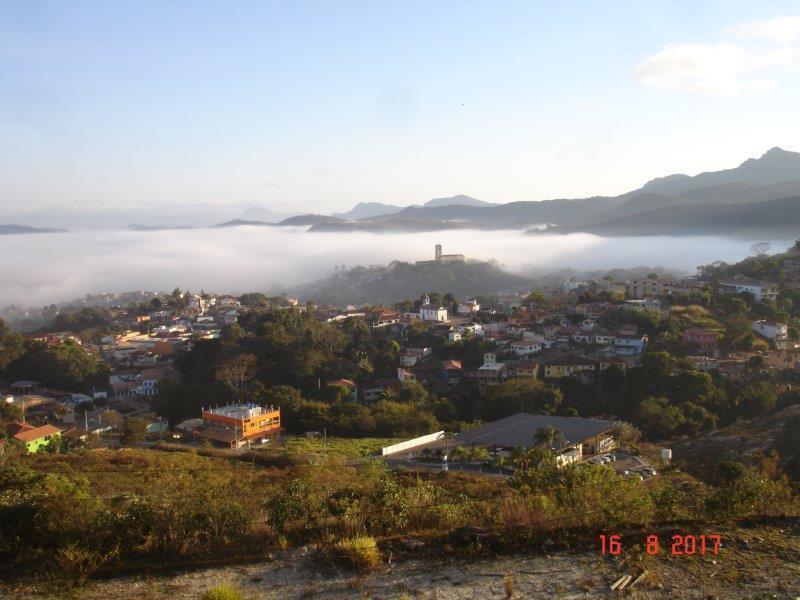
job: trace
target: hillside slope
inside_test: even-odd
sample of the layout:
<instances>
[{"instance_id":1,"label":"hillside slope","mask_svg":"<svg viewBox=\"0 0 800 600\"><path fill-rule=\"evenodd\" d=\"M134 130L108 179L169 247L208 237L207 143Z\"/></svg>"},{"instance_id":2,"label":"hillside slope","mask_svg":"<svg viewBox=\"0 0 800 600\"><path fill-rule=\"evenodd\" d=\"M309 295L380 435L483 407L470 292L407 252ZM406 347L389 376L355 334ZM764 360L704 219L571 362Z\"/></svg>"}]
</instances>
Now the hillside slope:
<instances>
[{"instance_id":1,"label":"hillside slope","mask_svg":"<svg viewBox=\"0 0 800 600\"><path fill-rule=\"evenodd\" d=\"M673 446L674 458L683 462L689 470L701 468L705 464L728 455L739 460L746 460L760 453L767 453L775 449L780 454L782 467L793 478L800 479L800 405L794 405L774 413L749 421L743 421L721 429L710 432Z\"/></svg>"},{"instance_id":2,"label":"hillside slope","mask_svg":"<svg viewBox=\"0 0 800 600\"><path fill-rule=\"evenodd\" d=\"M319 281L297 287L289 292L305 300L312 300L318 303L346 304L380 303L391 304L402 298L414 298L433 290L452 293L461 298L483 294L490 294L505 290L524 289L531 284L526 278L509 273L493 262L476 262L445 264L428 261L414 264L396 261L385 267L358 267Z\"/></svg>"},{"instance_id":3,"label":"hillside slope","mask_svg":"<svg viewBox=\"0 0 800 600\"><path fill-rule=\"evenodd\" d=\"M794 235L800 227L800 195L765 202L742 204L710 204L669 206L641 212L610 220L584 225L551 228L548 233L564 234L582 232L608 236L670 235L761 234L785 234ZM529 233L539 234L540 230L533 230Z\"/></svg>"}]
</instances>

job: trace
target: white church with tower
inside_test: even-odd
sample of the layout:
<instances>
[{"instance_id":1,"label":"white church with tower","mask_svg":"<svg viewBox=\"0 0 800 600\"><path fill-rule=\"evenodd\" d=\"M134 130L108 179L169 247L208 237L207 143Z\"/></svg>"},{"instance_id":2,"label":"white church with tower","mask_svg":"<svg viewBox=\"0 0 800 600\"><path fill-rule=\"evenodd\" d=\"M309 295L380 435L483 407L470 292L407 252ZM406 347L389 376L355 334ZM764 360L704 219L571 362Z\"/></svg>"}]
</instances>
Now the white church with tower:
<instances>
[{"instance_id":1,"label":"white church with tower","mask_svg":"<svg viewBox=\"0 0 800 600\"><path fill-rule=\"evenodd\" d=\"M435 244L435 262L447 264L462 262L466 261L465 255L461 254L442 254L442 244Z\"/></svg>"}]
</instances>

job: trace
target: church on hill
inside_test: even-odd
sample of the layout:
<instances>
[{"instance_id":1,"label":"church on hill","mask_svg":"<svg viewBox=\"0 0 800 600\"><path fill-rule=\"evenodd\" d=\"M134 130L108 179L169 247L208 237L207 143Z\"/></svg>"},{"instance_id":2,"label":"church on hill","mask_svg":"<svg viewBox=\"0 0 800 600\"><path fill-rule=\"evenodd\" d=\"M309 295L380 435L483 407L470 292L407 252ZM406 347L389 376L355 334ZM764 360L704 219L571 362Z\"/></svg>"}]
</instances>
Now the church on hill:
<instances>
[{"instance_id":1,"label":"church on hill","mask_svg":"<svg viewBox=\"0 0 800 600\"><path fill-rule=\"evenodd\" d=\"M435 249L435 262L447 264L466 261L465 255L461 254L442 254L442 244L436 244Z\"/></svg>"}]
</instances>

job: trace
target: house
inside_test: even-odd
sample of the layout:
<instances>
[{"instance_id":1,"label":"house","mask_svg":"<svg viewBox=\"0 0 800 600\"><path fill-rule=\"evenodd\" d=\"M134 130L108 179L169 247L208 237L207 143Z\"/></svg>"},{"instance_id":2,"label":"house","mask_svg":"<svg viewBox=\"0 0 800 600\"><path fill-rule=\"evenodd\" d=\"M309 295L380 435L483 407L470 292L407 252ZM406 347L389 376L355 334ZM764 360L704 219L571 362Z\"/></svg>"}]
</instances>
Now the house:
<instances>
[{"instance_id":1,"label":"house","mask_svg":"<svg viewBox=\"0 0 800 600\"><path fill-rule=\"evenodd\" d=\"M593 340L595 345L601 346L605 346L610 345L614 343L615 335L611 333L605 332L599 332L594 334Z\"/></svg>"},{"instance_id":2,"label":"house","mask_svg":"<svg viewBox=\"0 0 800 600\"><path fill-rule=\"evenodd\" d=\"M398 379L390 378L380 378L362 386L362 390L364 401L367 403L372 403L380 400L384 393L388 390L399 391L400 387L400 383Z\"/></svg>"},{"instance_id":3,"label":"house","mask_svg":"<svg viewBox=\"0 0 800 600\"><path fill-rule=\"evenodd\" d=\"M498 383L507 379L509 375L505 363L498 363L496 360L496 354L492 353L484 353L484 364L478 368L477 377L480 384L487 384Z\"/></svg>"},{"instance_id":4,"label":"house","mask_svg":"<svg viewBox=\"0 0 800 600\"><path fill-rule=\"evenodd\" d=\"M766 364L773 368L782 369L797 369L797 365L800 364L800 348L785 348L772 351L766 354L765 359Z\"/></svg>"},{"instance_id":5,"label":"house","mask_svg":"<svg viewBox=\"0 0 800 600\"><path fill-rule=\"evenodd\" d=\"M739 380L743 378L746 371L746 361L739 359L731 359L729 360L720 360L717 366L717 370L720 376L735 380Z\"/></svg>"},{"instance_id":6,"label":"house","mask_svg":"<svg viewBox=\"0 0 800 600\"><path fill-rule=\"evenodd\" d=\"M551 348L553 344L553 340L546 339L538 333L529 331L523 331L522 336L523 341L533 343L539 344L542 349L547 349Z\"/></svg>"},{"instance_id":7,"label":"house","mask_svg":"<svg viewBox=\"0 0 800 600\"><path fill-rule=\"evenodd\" d=\"M602 372L608 369L613 367L618 368L623 371L626 370L628 365L626 360L618 357L609 356L607 357L603 357L599 359L599 371Z\"/></svg>"},{"instance_id":8,"label":"house","mask_svg":"<svg viewBox=\"0 0 800 600\"><path fill-rule=\"evenodd\" d=\"M737 278L720 281L718 285L720 293L731 294L735 294L748 293L752 294L757 301L772 300L776 300L778 293L778 285L745 277L737 277Z\"/></svg>"},{"instance_id":9,"label":"house","mask_svg":"<svg viewBox=\"0 0 800 600\"><path fill-rule=\"evenodd\" d=\"M532 356L538 354L542 351L542 347L539 343L531 341L519 341L511 343L510 350L520 357Z\"/></svg>"},{"instance_id":10,"label":"house","mask_svg":"<svg viewBox=\"0 0 800 600\"><path fill-rule=\"evenodd\" d=\"M459 303L457 309L457 313L460 315L473 315L480 311L480 305L477 299L471 299L463 303Z\"/></svg>"},{"instance_id":11,"label":"house","mask_svg":"<svg viewBox=\"0 0 800 600\"><path fill-rule=\"evenodd\" d=\"M713 331L704 328L693 326L683 332L682 339L683 343L704 354L712 354L716 352L717 342L717 333Z\"/></svg>"},{"instance_id":12,"label":"house","mask_svg":"<svg viewBox=\"0 0 800 600\"><path fill-rule=\"evenodd\" d=\"M141 372L140 379L141 394L145 396L155 396L159 382L169 380L175 380L177 373L168 368L162 367L158 368L145 369Z\"/></svg>"},{"instance_id":13,"label":"house","mask_svg":"<svg viewBox=\"0 0 800 600\"><path fill-rule=\"evenodd\" d=\"M456 384L460 381L462 370L462 365L460 360L445 360L442 364L443 379L446 385L451 385Z\"/></svg>"},{"instance_id":14,"label":"house","mask_svg":"<svg viewBox=\"0 0 800 600\"><path fill-rule=\"evenodd\" d=\"M777 349L784 349L788 347L788 327L786 324L763 320L752 322L752 330L760 336L768 340L773 347Z\"/></svg>"},{"instance_id":15,"label":"house","mask_svg":"<svg viewBox=\"0 0 800 600\"><path fill-rule=\"evenodd\" d=\"M514 367L516 379L534 379L538 377L539 371L539 364L537 361L527 360L520 360Z\"/></svg>"},{"instance_id":16,"label":"house","mask_svg":"<svg viewBox=\"0 0 800 600\"><path fill-rule=\"evenodd\" d=\"M584 378L595 374L598 370L598 365L596 361L574 355L564 355L566 356L557 357L550 359L544 366L544 377L547 379L558 379L571 376Z\"/></svg>"},{"instance_id":17,"label":"house","mask_svg":"<svg viewBox=\"0 0 800 600\"><path fill-rule=\"evenodd\" d=\"M417 375L411 371L398 367L397 372L397 378L400 382L409 381L417 381Z\"/></svg>"},{"instance_id":18,"label":"house","mask_svg":"<svg viewBox=\"0 0 800 600\"><path fill-rule=\"evenodd\" d=\"M409 368L415 366L422 358L422 354L419 352L407 351L401 353L399 357L401 367Z\"/></svg>"},{"instance_id":19,"label":"house","mask_svg":"<svg viewBox=\"0 0 800 600\"><path fill-rule=\"evenodd\" d=\"M661 301L654 298L643 298L641 299L629 299L624 301L623 308L629 310L643 309L650 310L660 310L661 306Z\"/></svg>"},{"instance_id":20,"label":"house","mask_svg":"<svg viewBox=\"0 0 800 600\"><path fill-rule=\"evenodd\" d=\"M632 334L617 334L614 339L614 353L620 355L635 355L643 353L648 343L648 338L646 335Z\"/></svg>"},{"instance_id":21,"label":"house","mask_svg":"<svg viewBox=\"0 0 800 600\"><path fill-rule=\"evenodd\" d=\"M422 305L419 310L419 316L421 320L426 321L444 322L448 320L448 312L445 307L432 305Z\"/></svg>"},{"instance_id":22,"label":"house","mask_svg":"<svg viewBox=\"0 0 800 600\"><path fill-rule=\"evenodd\" d=\"M11 423L7 428L8 435L14 439L24 444L29 454L34 453L41 449L45 449L52 445L57 447L61 439L61 430L54 426L49 424L37 427L24 422Z\"/></svg>"},{"instance_id":23,"label":"house","mask_svg":"<svg viewBox=\"0 0 800 600\"><path fill-rule=\"evenodd\" d=\"M194 431L194 435L216 444L233 448L238 448L251 443L265 443L271 439L276 438L281 430L280 417L280 409L275 407L264 407L251 403L245 404L235 404L222 407L202 410L202 426Z\"/></svg>"},{"instance_id":24,"label":"house","mask_svg":"<svg viewBox=\"0 0 800 600\"><path fill-rule=\"evenodd\" d=\"M626 293L630 298L639 299L643 299L649 297L657 297L664 294L664 287L662 282L656 279L642 278L633 278L628 283Z\"/></svg>"},{"instance_id":25,"label":"house","mask_svg":"<svg viewBox=\"0 0 800 600\"><path fill-rule=\"evenodd\" d=\"M373 329L377 329L400 323L400 314L396 312L384 311L374 311L367 321L369 326Z\"/></svg>"},{"instance_id":26,"label":"house","mask_svg":"<svg viewBox=\"0 0 800 600\"><path fill-rule=\"evenodd\" d=\"M17 381L11 384L12 393L21 395L30 394L36 394L40 390L45 387L43 383L26 380L20 380L22 381Z\"/></svg>"},{"instance_id":27,"label":"house","mask_svg":"<svg viewBox=\"0 0 800 600\"><path fill-rule=\"evenodd\" d=\"M708 372L717 370L718 366L718 360L714 358L705 356L691 356L687 357L692 361L695 369L701 371Z\"/></svg>"},{"instance_id":28,"label":"house","mask_svg":"<svg viewBox=\"0 0 800 600\"><path fill-rule=\"evenodd\" d=\"M443 455L456 446L467 448L485 448L495 455L506 456L515 448L530 448L545 443L536 441L541 432L551 427L560 434L552 447L556 454L556 459L559 465L575 462L585 455L607 452L615 447L614 431L619 424L615 421L569 417L538 415L521 412L481 426L463 431L450 438L434 434L418 438L417 445L408 445L414 441L398 445L398 452L408 453L412 447L415 454L422 452Z\"/></svg>"},{"instance_id":29,"label":"house","mask_svg":"<svg viewBox=\"0 0 800 600\"><path fill-rule=\"evenodd\" d=\"M353 381L349 379L336 379L327 383L328 387L334 386L338 386L347 389L349 393L348 400L352 402L357 402L358 398L358 388L357 384Z\"/></svg>"}]
</instances>

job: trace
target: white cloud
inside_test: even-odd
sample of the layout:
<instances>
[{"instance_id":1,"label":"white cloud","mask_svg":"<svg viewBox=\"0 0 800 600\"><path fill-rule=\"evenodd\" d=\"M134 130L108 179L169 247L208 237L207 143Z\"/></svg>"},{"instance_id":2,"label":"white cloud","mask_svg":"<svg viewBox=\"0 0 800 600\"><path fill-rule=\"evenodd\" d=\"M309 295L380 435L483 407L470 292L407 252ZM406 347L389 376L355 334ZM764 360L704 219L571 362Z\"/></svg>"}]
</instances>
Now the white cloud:
<instances>
[{"instance_id":1,"label":"white cloud","mask_svg":"<svg viewBox=\"0 0 800 600\"><path fill-rule=\"evenodd\" d=\"M790 44L800 39L800 16L781 16L770 19L764 20L754 20L745 22L723 31L723 35L740 39L756 38L783 44Z\"/></svg>"},{"instance_id":2,"label":"white cloud","mask_svg":"<svg viewBox=\"0 0 800 600\"><path fill-rule=\"evenodd\" d=\"M729 41L709 43L688 43L671 45L648 57L634 70L634 75L644 85L669 90L687 90L715 95L736 95L744 89L772 89L778 86L777 74L795 71L800 50L790 44L800 38L800 16L794 17L783 17L762 21L749 21L723 31L723 36L738 39L736 43ZM759 39L762 45L752 45L747 39ZM774 44L782 44L777 49Z\"/></svg>"},{"instance_id":3,"label":"white cloud","mask_svg":"<svg viewBox=\"0 0 800 600\"><path fill-rule=\"evenodd\" d=\"M738 93L741 86L740 79L741 75L747 68L748 58L745 52L736 45L723 43L714 45L684 44L670 46L644 60L635 72L639 80L646 85L671 90L683 90L687 89L716 94L730 95Z\"/></svg>"}]
</instances>

